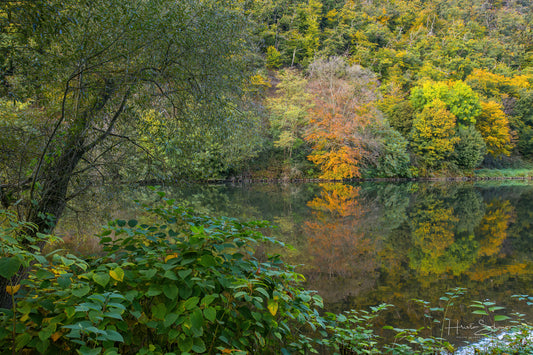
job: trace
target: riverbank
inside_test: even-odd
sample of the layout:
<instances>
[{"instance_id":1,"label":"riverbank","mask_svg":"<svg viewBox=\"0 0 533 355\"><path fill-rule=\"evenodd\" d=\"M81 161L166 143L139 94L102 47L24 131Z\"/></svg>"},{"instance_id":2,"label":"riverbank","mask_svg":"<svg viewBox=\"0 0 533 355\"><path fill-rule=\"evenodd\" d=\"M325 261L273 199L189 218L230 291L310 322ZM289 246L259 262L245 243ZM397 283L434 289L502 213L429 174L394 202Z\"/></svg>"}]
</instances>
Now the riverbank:
<instances>
[{"instance_id":1,"label":"riverbank","mask_svg":"<svg viewBox=\"0 0 533 355\"><path fill-rule=\"evenodd\" d=\"M412 181L416 182L433 181L441 181L460 182L464 181L507 180L533 180L533 169L479 169L469 175L459 176L441 176L415 177L410 178L404 177L378 178L365 178L339 179L303 178L274 178L270 177L266 178L246 176L236 176L224 179L207 179L191 182L212 184L255 183L320 183L343 182L349 183L354 182L403 182ZM142 185L151 185L164 183L163 181L149 180L138 182Z\"/></svg>"}]
</instances>

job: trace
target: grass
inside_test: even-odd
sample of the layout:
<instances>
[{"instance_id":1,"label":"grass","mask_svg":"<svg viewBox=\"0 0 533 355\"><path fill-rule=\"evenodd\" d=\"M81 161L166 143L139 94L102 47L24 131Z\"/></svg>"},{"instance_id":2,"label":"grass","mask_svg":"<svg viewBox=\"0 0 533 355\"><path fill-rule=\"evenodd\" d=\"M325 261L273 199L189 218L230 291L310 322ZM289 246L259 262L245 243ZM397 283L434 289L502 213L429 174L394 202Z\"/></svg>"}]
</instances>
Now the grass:
<instances>
[{"instance_id":1,"label":"grass","mask_svg":"<svg viewBox=\"0 0 533 355\"><path fill-rule=\"evenodd\" d=\"M510 168L506 169L481 169L474 171L474 175L479 178L529 178L533 177L533 169L523 168L515 169Z\"/></svg>"}]
</instances>

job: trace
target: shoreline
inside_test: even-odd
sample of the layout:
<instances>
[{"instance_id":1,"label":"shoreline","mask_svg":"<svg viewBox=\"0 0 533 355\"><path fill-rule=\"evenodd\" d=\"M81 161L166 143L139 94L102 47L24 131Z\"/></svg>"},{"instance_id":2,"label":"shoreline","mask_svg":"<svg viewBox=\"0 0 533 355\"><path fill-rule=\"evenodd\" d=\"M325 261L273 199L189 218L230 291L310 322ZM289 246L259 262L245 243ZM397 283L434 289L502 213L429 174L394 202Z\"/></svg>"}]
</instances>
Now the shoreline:
<instances>
[{"instance_id":1,"label":"shoreline","mask_svg":"<svg viewBox=\"0 0 533 355\"><path fill-rule=\"evenodd\" d=\"M465 182L488 181L503 181L508 180L533 181L533 176L501 176L489 177L463 176L461 177L429 177L407 178L364 178L342 179L299 178L260 178L238 177L226 179L183 180L170 181L158 180L145 180L134 182L142 186L151 185L160 185L180 183L205 184L233 184L264 183L268 184L295 183L339 183L374 182Z\"/></svg>"}]
</instances>

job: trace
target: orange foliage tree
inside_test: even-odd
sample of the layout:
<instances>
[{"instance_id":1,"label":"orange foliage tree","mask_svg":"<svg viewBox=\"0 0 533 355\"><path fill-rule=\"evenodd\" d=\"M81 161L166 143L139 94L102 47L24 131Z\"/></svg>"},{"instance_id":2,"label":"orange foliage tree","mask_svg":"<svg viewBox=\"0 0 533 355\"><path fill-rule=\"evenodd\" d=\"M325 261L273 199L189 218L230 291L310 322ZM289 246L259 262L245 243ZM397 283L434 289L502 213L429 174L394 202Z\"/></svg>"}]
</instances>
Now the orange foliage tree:
<instances>
[{"instance_id":1,"label":"orange foliage tree","mask_svg":"<svg viewBox=\"0 0 533 355\"><path fill-rule=\"evenodd\" d=\"M328 60L318 60L311 64L309 68L310 77L309 84L309 91L313 95L315 105L310 111L310 125L305 139L312 144L313 151L308 158L320 167L322 173L321 178L328 179L338 179L360 177L359 164L364 153L364 140L362 130L372 119L375 115L375 111L371 105L376 99L376 91L377 83L374 75L369 71L357 65L350 66L341 58L332 58Z\"/></svg>"},{"instance_id":2,"label":"orange foliage tree","mask_svg":"<svg viewBox=\"0 0 533 355\"><path fill-rule=\"evenodd\" d=\"M498 74L489 72L488 70L480 69L474 69L470 75L466 78L466 82L475 90L479 92L484 96L488 98L498 98L508 96L517 96L520 90L530 87L529 81L530 77L523 75L519 75L512 77L508 77Z\"/></svg>"}]
</instances>

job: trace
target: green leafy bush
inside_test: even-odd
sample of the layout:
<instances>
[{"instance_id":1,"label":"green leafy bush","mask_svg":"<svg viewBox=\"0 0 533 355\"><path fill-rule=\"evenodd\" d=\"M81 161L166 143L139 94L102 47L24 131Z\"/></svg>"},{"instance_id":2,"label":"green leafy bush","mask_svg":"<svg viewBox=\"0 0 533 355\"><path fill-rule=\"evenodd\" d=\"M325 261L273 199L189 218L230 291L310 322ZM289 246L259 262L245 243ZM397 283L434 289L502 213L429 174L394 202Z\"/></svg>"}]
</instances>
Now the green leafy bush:
<instances>
[{"instance_id":1,"label":"green leafy bush","mask_svg":"<svg viewBox=\"0 0 533 355\"><path fill-rule=\"evenodd\" d=\"M104 256L85 261L68 254L54 253L45 258L36 252L35 257L13 253L12 258L32 260L32 270L28 278L20 283L23 287L14 292L15 307L0 313L0 348L18 351L33 349L40 353L120 354L129 353L153 354L174 353L234 353L238 351L270 353L293 353L312 349L312 340L304 332L312 332L319 318L317 310L323 304L320 296L299 287L304 277L282 263L276 255L263 263L252 256L258 242L279 243L259 233L259 228L265 226L263 222L240 223L233 219L197 216L167 200L166 206L146 208L156 222L149 224L139 224L136 220L112 222L101 236Z\"/></svg>"}]
</instances>

